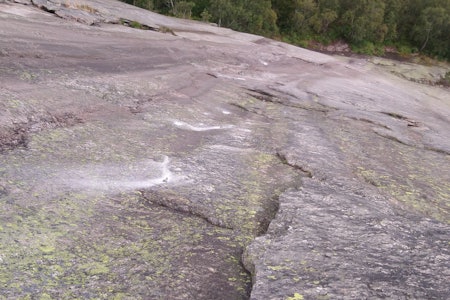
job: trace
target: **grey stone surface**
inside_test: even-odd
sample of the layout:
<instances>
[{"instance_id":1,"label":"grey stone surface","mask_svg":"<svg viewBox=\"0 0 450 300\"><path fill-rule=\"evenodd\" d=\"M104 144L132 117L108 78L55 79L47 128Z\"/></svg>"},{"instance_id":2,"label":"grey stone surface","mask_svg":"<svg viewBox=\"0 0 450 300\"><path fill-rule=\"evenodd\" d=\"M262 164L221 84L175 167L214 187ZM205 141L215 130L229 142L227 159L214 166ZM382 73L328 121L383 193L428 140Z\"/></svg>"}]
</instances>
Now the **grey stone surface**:
<instances>
[{"instance_id":1,"label":"grey stone surface","mask_svg":"<svg viewBox=\"0 0 450 300\"><path fill-rule=\"evenodd\" d=\"M318 299L446 299L449 293L450 189L450 90L411 82L392 73L392 67L362 58L333 57L259 37L192 21L168 18L115 1L95 0L69 4L56 1L33 1L34 6L9 3L0 3L0 239L0 297L6 299L30 298L43 299ZM121 25L119 19L140 22L147 30L140 30Z\"/></svg>"}]
</instances>

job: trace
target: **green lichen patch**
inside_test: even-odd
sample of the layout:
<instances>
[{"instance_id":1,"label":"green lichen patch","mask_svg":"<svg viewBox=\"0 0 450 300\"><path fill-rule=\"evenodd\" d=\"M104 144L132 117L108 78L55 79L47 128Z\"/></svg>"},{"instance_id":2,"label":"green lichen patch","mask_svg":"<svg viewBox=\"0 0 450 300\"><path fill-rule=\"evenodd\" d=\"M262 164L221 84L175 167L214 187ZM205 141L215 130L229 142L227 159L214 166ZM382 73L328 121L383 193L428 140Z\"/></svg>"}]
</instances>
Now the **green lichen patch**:
<instances>
[{"instance_id":1,"label":"green lichen patch","mask_svg":"<svg viewBox=\"0 0 450 300\"><path fill-rule=\"evenodd\" d=\"M135 194L128 195L124 194L111 199L104 197L95 199L91 204L92 213L79 217L87 203L82 201L78 212L71 207L72 215L64 214L64 206L57 209L54 201L53 213L41 211L23 218L15 218L12 223L1 232L2 240L6 242L1 245L2 261L6 267L2 269L0 280L4 294L23 298L30 297L75 298L80 297L99 298L128 297L132 294L134 299L144 299L149 296L185 294L186 281L205 282L204 276L211 276L213 286L223 285L232 291L232 298L246 298L249 278L239 265L239 252L232 231L213 227L200 219L186 215L174 213L160 207L150 207L141 203L139 196ZM198 293L207 293L214 294L216 290L189 284ZM227 278L236 278L232 282ZM77 197L70 197L75 202Z\"/></svg>"},{"instance_id":2,"label":"green lichen patch","mask_svg":"<svg viewBox=\"0 0 450 300\"><path fill-rule=\"evenodd\" d=\"M354 172L368 183L376 187L391 197L394 203L427 216L446 223L450 223L450 183L450 171L448 155L443 154L417 147L406 145L384 138L363 130L357 131L353 129L343 130L347 125L341 124L340 130L336 131L334 137L340 140L340 147L344 154L353 156L349 162L354 165Z\"/></svg>"}]
</instances>

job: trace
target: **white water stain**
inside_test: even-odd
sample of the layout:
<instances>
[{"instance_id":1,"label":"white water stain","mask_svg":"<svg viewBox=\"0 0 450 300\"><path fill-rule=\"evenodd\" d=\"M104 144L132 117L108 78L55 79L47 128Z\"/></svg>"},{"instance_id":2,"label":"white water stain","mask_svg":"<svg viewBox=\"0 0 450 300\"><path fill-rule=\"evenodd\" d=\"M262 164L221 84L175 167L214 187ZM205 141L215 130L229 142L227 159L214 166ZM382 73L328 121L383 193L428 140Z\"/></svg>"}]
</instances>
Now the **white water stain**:
<instances>
[{"instance_id":1,"label":"white water stain","mask_svg":"<svg viewBox=\"0 0 450 300\"><path fill-rule=\"evenodd\" d=\"M226 115L230 115L231 113L231 112L226 110L222 110L222 114Z\"/></svg>"},{"instance_id":2,"label":"white water stain","mask_svg":"<svg viewBox=\"0 0 450 300\"><path fill-rule=\"evenodd\" d=\"M228 79L243 81L246 81L246 79L242 77L236 77L222 74L218 74L217 77Z\"/></svg>"},{"instance_id":3,"label":"white water stain","mask_svg":"<svg viewBox=\"0 0 450 300\"><path fill-rule=\"evenodd\" d=\"M178 128L187 130L200 132L203 131L217 130L224 129L229 129L234 127L233 125L215 126L206 126L202 123L198 124L197 126L191 125L185 122L177 120L174 120L173 123Z\"/></svg>"},{"instance_id":4,"label":"white water stain","mask_svg":"<svg viewBox=\"0 0 450 300\"><path fill-rule=\"evenodd\" d=\"M161 162L150 160L142 161L129 164L112 165L102 164L88 165L67 171L62 174L58 174L59 180L63 183L67 185L85 190L101 191L106 192L115 192L148 188L161 185L180 183L184 176L175 174L170 170L169 165L170 161L169 157L165 156Z\"/></svg>"},{"instance_id":5,"label":"white water stain","mask_svg":"<svg viewBox=\"0 0 450 300\"><path fill-rule=\"evenodd\" d=\"M254 152L255 150L251 148L243 148L231 146L226 145L216 144L217 145L213 145L209 146L210 149L214 149L219 150L230 152Z\"/></svg>"}]
</instances>

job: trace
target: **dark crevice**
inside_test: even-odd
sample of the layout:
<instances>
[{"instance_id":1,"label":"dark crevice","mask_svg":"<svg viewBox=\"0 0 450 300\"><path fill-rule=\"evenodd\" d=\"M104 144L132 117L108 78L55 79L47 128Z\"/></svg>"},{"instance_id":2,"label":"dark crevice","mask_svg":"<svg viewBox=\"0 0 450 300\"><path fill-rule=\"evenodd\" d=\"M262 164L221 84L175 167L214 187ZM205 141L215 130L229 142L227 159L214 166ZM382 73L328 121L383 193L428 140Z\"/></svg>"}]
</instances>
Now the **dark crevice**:
<instances>
[{"instance_id":1,"label":"dark crevice","mask_svg":"<svg viewBox=\"0 0 450 300\"><path fill-rule=\"evenodd\" d=\"M391 128L390 128L386 125L373 121L369 119L356 117L350 116L352 117L347 117L350 119L367 123L375 125L386 129L391 130Z\"/></svg>"},{"instance_id":2,"label":"dark crevice","mask_svg":"<svg viewBox=\"0 0 450 300\"><path fill-rule=\"evenodd\" d=\"M421 124L419 122L411 120L407 120L408 123L407 124L408 127L420 127Z\"/></svg>"},{"instance_id":3,"label":"dark crevice","mask_svg":"<svg viewBox=\"0 0 450 300\"><path fill-rule=\"evenodd\" d=\"M281 105L287 107L295 108L310 111L314 111L324 113L328 113L333 109L324 106L318 103L313 104L321 107L310 106L296 103L289 103L280 99L274 95L267 92L256 89L246 89L249 91L247 94L252 97L256 99L264 102L268 102ZM306 92L309 94L318 97L318 95L310 92ZM296 98L294 95L287 94L288 96Z\"/></svg>"},{"instance_id":4,"label":"dark crevice","mask_svg":"<svg viewBox=\"0 0 450 300\"><path fill-rule=\"evenodd\" d=\"M248 89L249 92L247 94L252 97L258 100L265 102L269 102L271 103L284 105L288 106L273 95L264 91L253 89Z\"/></svg>"},{"instance_id":5,"label":"dark crevice","mask_svg":"<svg viewBox=\"0 0 450 300\"><path fill-rule=\"evenodd\" d=\"M173 30L171 28L164 26L155 27L151 26L132 20L121 18L119 21L120 24L129 27L136 29L153 31L155 32L166 33L170 34L174 36L177 36Z\"/></svg>"},{"instance_id":6,"label":"dark crevice","mask_svg":"<svg viewBox=\"0 0 450 300\"><path fill-rule=\"evenodd\" d=\"M258 110L260 109L256 108L252 108L254 109L248 108L238 103L229 103L229 104L238 108L246 112L258 115L266 118L270 120L272 120L274 119L270 117Z\"/></svg>"},{"instance_id":7,"label":"dark crevice","mask_svg":"<svg viewBox=\"0 0 450 300\"><path fill-rule=\"evenodd\" d=\"M124 26L130 27L135 29L146 30L154 31L159 32L160 30L159 28L146 25L133 20L132 20L121 18L119 21L120 24Z\"/></svg>"},{"instance_id":8,"label":"dark crevice","mask_svg":"<svg viewBox=\"0 0 450 300\"><path fill-rule=\"evenodd\" d=\"M280 207L280 196L288 189L286 189L279 194L272 197L271 208L265 208L264 213L264 220L260 221L258 230L254 238L267 234L269 227L271 223L276 217L279 211ZM252 291L256 280L255 278L256 274L255 265L252 259L251 255L248 254L247 251L249 245L244 247L240 257L240 263L243 268L252 280L251 284L249 284L248 291L249 299Z\"/></svg>"},{"instance_id":9,"label":"dark crevice","mask_svg":"<svg viewBox=\"0 0 450 300\"><path fill-rule=\"evenodd\" d=\"M398 138L391 135L383 134L376 131L374 131L375 133L376 134L384 138L388 139L406 146L415 147L415 145L413 145L401 140Z\"/></svg>"},{"instance_id":10,"label":"dark crevice","mask_svg":"<svg viewBox=\"0 0 450 300\"><path fill-rule=\"evenodd\" d=\"M255 229L255 236L261 236L267 233L269 226L272 221L276 216L278 212L280 207L280 203L279 199L280 195L273 195L267 203L263 204L263 209L259 216L257 218L257 226Z\"/></svg>"},{"instance_id":11,"label":"dark crevice","mask_svg":"<svg viewBox=\"0 0 450 300\"><path fill-rule=\"evenodd\" d=\"M432 151L437 153L446 155L450 155L450 151L444 149L440 149L433 147L427 146L426 145L425 150Z\"/></svg>"},{"instance_id":12,"label":"dark crevice","mask_svg":"<svg viewBox=\"0 0 450 300\"><path fill-rule=\"evenodd\" d=\"M26 125L20 124L2 131L0 131L0 153L19 148L23 148L26 149L28 145L29 138L28 137L28 129Z\"/></svg>"},{"instance_id":13,"label":"dark crevice","mask_svg":"<svg viewBox=\"0 0 450 300\"><path fill-rule=\"evenodd\" d=\"M416 145L411 144L401 140L398 138L390 135L384 134L374 131L376 134L384 138L388 139L406 146L418 148L421 148L425 150L431 151L435 152L439 154L450 155L450 151L429 146L425 146L422 148L422 146L419 147Z\"/></svg>"},{"instance_id":14,"label":"dark crevice","mask_svg":"<svg viewBox=\"0 0 450 300\"><path fill-rule=\"evenodd\" d=\"M277 151L276 154L277 156L283 164L287 165L295 169L300 171L305 174L308 178L313 178L313 174L312 171L309 170L302 166L298 165L294 163L289 162L289 161L285 154L280 151Z\"/></svg>"},{"instance_id":15,"label":"dark crevice","mask_svg":"<svg viewBox=\"0 0 450 300\"><path fill-rule=\"evenodd\" d=\"M326 63L323 63L313 62L309 60L300 58L301 57L294 57L294 59L299 60L308 64L311 64L315 66L322 67L326 65Z\"/></svg>"},{"instance_id":16,"label":"dark crevice","mask_svg":"<svg viewBox=\"0 0 450 300\"><path fill-rule=\"evenodd\" d=\"M57 8L55 4L51 5L51 3L49 4L44 4L40 2L32 0L31 1L31 3L38 8L46 12L52 13L54 14Z\"/></svg>"},{"instance_id":17,"label":"dark crevice","mask_svg":"<svg viewBox=\"0 0 450 300\"><path fill-rule=\"evenodd\" d=\"M391 112L380 112L383 114L387 115L396 119L403 120L409 120L408 118L399 114Z\"/></svg>"},{"instance_id":18,"label":"dark crevice","mask_svg":"<svg viewBox=\"0 0 450 300\"><path fill-rule=\"evenodd\" d=\"M210 76L215 78L219 78L217 75L209 72L205 73Z\"/></svg>"},{"instance_id":19,"label":"dark crevice","mask_svg":"<svg viewBox=\"0 0 450 300\"><path fill-rule=\"evenodd\" d=\"M239 264L241 268L247 275L250 280L251 278L251 282L247 282L245 289L245 292L248 300L249 299L251 298L251 293L253 288L254 274L249 270L247 268L243 259L245 251L244 249L241 249L239 257L240 257L239 262Z\"/></svg>"},{"instance_id":20,"label":"dark crevice","mask_svg":"<svg viewBox=\"0 0 450 300\"><path fill-rule=\"evenodd\" d=\"M191 201L174 192L168 191L146 189L140 191L142 201L147 205L154 205L171 210L177 213L186 214L190 216L198 217L213 226L226 229L239 231L240 229L229 226L219 219L208 216L208 212L204 211L200 208L195 206ZM277 214L280 206L279 199L281 193L273 195L270 200L263 204L263 211L257 218L253 232L254 237L261 236L267 233L270 224ZM246 286L246 293L250 299L250 297L255 277L254 266L246 257L246 247L239 246L238 249L240 258L239 263L242 268L248 275L248 277L252 279L252 283L249 282Z\"/></svg>"},{"instance_id":21,"label":"dark crevice","mask_svg":"<svg viewBox=\"0 0 450 300\"><path fill-rule=\"evenodd\" d=\"M144 202L163 207L177 212L191 215L202 219L211 225L225 229L233 230L234 228L220 219L215 217L209 216L208 212L200 207L196 207L191 201L179 195L172 192L167 192L155 190L140 190L141 198Z\"/></svg>"},{"instance_id":22,"label":"dark crevice","mask_svg":"<svg viewBox=\"0 0 450 300\"><path fill-rule=\"evenodd\" d=\"M258 112L251 110L248 108L238 103L236 103L232 102L234 103L230 103L230 105L234 106L244 111L249 113L253 113L258 114Z\"/></svg>"},{"instance_id":23,"label":"dark crevice","mask_svg":"<svg viewBox=\"0 0 450 300\"><path fill-rule=\"evenodd\" d=\"M254 97L259 100L270 102L274 102L279 103L279 101L274 101L275 97L276 99L275 95L269 93L258 89L247 89L252 93L248 93L249 95Z\"/></svg>"},{"instance_id":24,"label":"dark crevice","mask_svg":"<svg viewBox=\"0 0 450 300\"><path fill-rule=\"evenodd\" d=\"M74 125L85 122L82 118L72 113L65 113L61 114L55 115L50 114L37 118L29 117L27 122L14 125L13 127L0 130L0 153L20 148L26 149L28 145L30 133L36 133L46 129L50 129L74 126Z\"/></svg>"},{"instance_id":25,"label":"dark crevice","mask_svg":"<svg viewBox=\"0 0 450 300\"><path fill-rule=\"evenodd\" d=\"M297 186L293 183L288 186L284 188L281 192L275 194L271 199L270 203L270 207L265 206L264 211L264 219L259 221L259 229L255 237L266 235L268 231L271 223L276 217L280 209L280 197L288 190L292 188L297 188ZM240 262L242 266L251 277L252 283L249 289L249 294L251 297L251 292L256 281L256 275L255 264L252 256L248 252L248 246L246 246L241 256ZM307 177L312 178L312 172L294 164L289 163L285 155L277 150L276 155L282 164L286 165L299 171Z\"/></svg>"},{"instance_id":26,"label":"dark crevice","mask_svg":"<svg viewBox=\"0 0 450 300\"><path fill-rule=\"evenodd\" d=\"M408 127L419 127L421 126L420 122L416 121L402 115L396 113L388 112L381 112L382 114L387 115L391 117L402 121L406 121Z\"/></svg>"}]
</instances>

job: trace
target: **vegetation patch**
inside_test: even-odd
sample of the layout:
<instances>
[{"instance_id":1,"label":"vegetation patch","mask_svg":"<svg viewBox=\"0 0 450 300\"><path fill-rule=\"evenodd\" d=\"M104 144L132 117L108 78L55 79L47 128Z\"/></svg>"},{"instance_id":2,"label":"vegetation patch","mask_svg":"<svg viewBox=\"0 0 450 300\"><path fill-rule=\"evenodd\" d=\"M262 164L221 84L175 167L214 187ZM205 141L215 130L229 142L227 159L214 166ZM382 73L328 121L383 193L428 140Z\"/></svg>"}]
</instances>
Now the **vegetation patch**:
<instances>
[{"instance_id":1,"label":"vegetation patch","mask_svg":"<svg viewBox=\"0 0 450 300\"><path fill-rule=\"evenodd\" d=\"M160 26L159 28L159 32L164 33L168 33L173 35L176 36L175 32L170 28L165 26Z\"/></svg>"},{"instance_id":2,"label":"vegetation patch","mask_svg":"<svg viewBox=\"0 0 450 300\"><path fill-rule=\"evenodd\" d=\"M184 1L178 0L163 1L155 0L121 0L124 2L165 14L183 18L200 20L215 23L219 26L227 27L239 31L243 31L283 40L306 48L311 41L316 41L323 44L329 44L333 41L342 40L351 45L356 53L375 55L381 55L385 46L400 45L399 52L403 55L409 55L419 52L430 56L450 60L450 40L448 36L450 29L450 2L439 0L428 1L406 0L391 0L353 1L344 0L324 1L305 0L301 1L273 0L248 1L240 0L213 1L197 0Z\"/></svg>"},{"instance_id":3,"label":"vegetation patch","mask_svg":"<svg viewBox=\"0 0 450 300\"><path fill-rule=\"evenodd\" d=\"M69 2L64 2L62 5L67 8L73 8L85 11L89 13L94 14L98 13L100 12L96 9L92 7L87 4L83 3L79 3L75 1L67 1Z\"/></svg>"},{"instance_id":4,"label":"vegetation patch","mask_svg":"<svg viewBox=\"0 0 450 300\"><path fill-rule=\"evenodd\" d=\"M119 22L122 25L136 29L144 30L148 30L157 31L157 29L153 27L146 25L134 20L130 20L121 18Z\"/></svg>"},{"instance_id":5,"label":"vegetation patch","mask_svg":"<svg viewBox=\"0 0 450 300\"><path fill-rule=\"evenodd\" d=\"M444 76L443 75L441 79L438 83L446 87L450 87L450 71L448 71Z\"/></svg>"}]
</instances>

